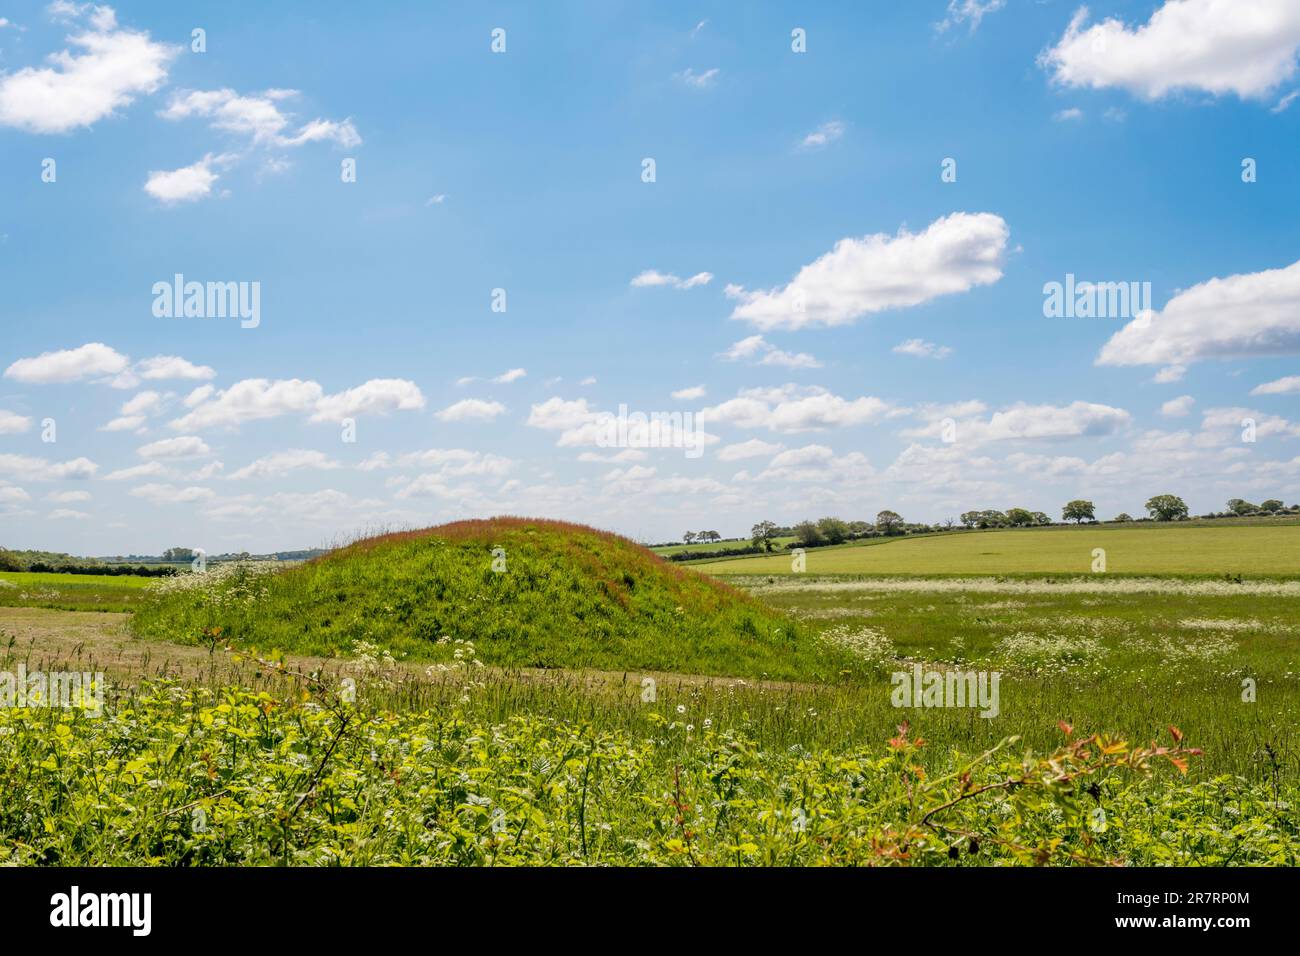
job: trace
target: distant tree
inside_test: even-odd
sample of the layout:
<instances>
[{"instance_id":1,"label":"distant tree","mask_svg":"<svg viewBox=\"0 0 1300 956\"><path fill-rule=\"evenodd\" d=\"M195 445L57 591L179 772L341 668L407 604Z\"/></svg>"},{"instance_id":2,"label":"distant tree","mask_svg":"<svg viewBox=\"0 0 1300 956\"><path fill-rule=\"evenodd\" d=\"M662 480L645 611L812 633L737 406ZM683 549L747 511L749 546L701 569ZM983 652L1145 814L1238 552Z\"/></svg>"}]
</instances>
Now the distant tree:
<instances>
[{"instance_id":1,"label":"distant tree","mask_svg":"<svg viewBox=\"0 0 1300 956\"><path fill-rule=\"evenodd\" d=\"M768 553L773 550L772 541L776 537L777 527L774 522L764 520L754 525L751 530L752 544L757 547L761 545Z\"/></svg>"},{"instance_id":2,"label":"distant tree","mask_svg":"<svg viewBox=\"0 0 1300 956\"><path fill-rule=\"evenodd\" d=\"M983 529L1005 527L1009 524L1006 514L1000 511L993 509L987 509L979 513L978 526Z\"/></svg>"},{"instance_id":3,"label":"distant tree","mask_svg":"<svg viewBox=\"0 0 1300 956\"><path fill-rule=\"evenodd\" d=\"M1237 515L1244 515L1253 513L1260 510L1260 506L1254 504L1239 498L1232 498L1227 503L1228 510Z\"/></svg>"},{"instance_id":4,"label":"distant tree","mask_svg":"<svg viewBox=\"0 0 1300 956\"><path fill-rule=\"evenodd\" d=\"M942 525L943 530L950 530L954 527L956 522L953 518L950 517L943 520Z\"/></svg>"},{"instance_id":5,"label":"distant tree","mask_svg":"<svg viewBox=\"0 0 1300 956\"><path fill-rule=\"evenodd\" d=\"M1032 513L1033 520L1036 525L1044 526L1052 524L1052 519L1045 513L1038 511Z\"/></svg>"},{"instance_id":6,"label":"distant tree","mask_svg":"<svg viewBox=\"0 0 1300 956\"><path fill-rule=\"evenodd\" d=\"M1274 514L1283 509L1283 502L1277 499L1267 499L1260 504L1260 509L1270 514Z\"/></svg>"},{"instance_id":7,"label":"distant tree","mask_svg":"<svg viewBox=\"0 0 1300 956\"><path fill-rule=\"evenodd\" d=\"M1006 517L1010 525L1014 527L1025 527L1034 523L1034 519L1032 513L1025 509L1016 507L1009 509L1006 513Z\"/></svg>"},{"instance_id":8,"label":"distant tree","mask_svg":"<svg viewBox=\"0 0 1300 956\"><path fill-rule=\"evenodd\" d=\"M686 531L683 536L683 540L686 544L690 544L695 541L697 536L696 532L690 531Z\"/></svg>"},{"instance_id":9,"label":"distant tree","mask_svg":"<svg viewBox=\"0 0 1300 956\"><path fill-rule=\"evenodd\" d=\"M164 561L191 561L194 557L194 551L189 548L174 547L164 551L161 556Z\"/></svg>"},{"instance_id":10,"label":"distant tree","mask_svg":"<svg viewBox=\"0 0 1300 956\"><path fill-rule=\"evenodd\" d=\"M1095 505L1089 500L1077 499L1067 503L1063 508L1062 517L1064 521L1073 520L1080 524L1083 520L1095 521Z\"/></svg>"},{"instance_id":11,"label":"distant tree","mask_svg":"<svg viewBox=\"0 0 1300 956\"><path fill-rule=\"evenodd\" d=\"M23 564L17 557L6 550L0 550L0 571L19 571L23 570Z\"/></svg>"},{"instance_id":12,"label":"distant tree","mask_svg":"<svg viewBox=\"0 0 1300 956\"><path fill-rule=\"evenodd\" d=\"M968 511L961 514L959 519L963 525L968 528L972 528L978 525L980 520L980 512L976 511Z\"/></svg>"},{"instance_id":13,"label":"distant tree","mask_svg":"<svg viewBox=\"0 0 1300 956\"><path fill-rule=\"evenodd\" d=\"M811 521L802 521L795 525L793 529L796 545L804 547L815 547L825 543L824 539L816 524Z\"/></svg>"},{"instance_id":14,"label":"distant tree","mask_svg":"<svg viewBox=\"0 0 1300 956\"><path fill-rule=\"evenodd\" d=\"M828 544L841 544L849 538L849 528L845 522L835 517L824 517L817 522L817 529Z\"/></svg>"},{"instance_id":15,"label":"distant tree","mask_svg":"<svg viewBox=\"0 0 1300 956\"><path fill-rule=\"evenodd\" d=\"M1188 518L1188 506L1180 497L1170 494L1162 494L1153 497L1146 502L1145 507L1153 519L1160 521L1182 520Z\"/></svg>"},{"instance_id":16,"label":"distant tree","mask_svg":"<svg viewBox=\"0 0 1300 956\"><path fill-rule=\"evenodd\" d=\"M904 522L902 516L891 510L881 510L876 517L876 527L882 533L887 535L896 533L901 529Z\"/></svg>"},{"instance_id":17,"label":"distant tree","mask_svg":"<svg viewBox=\"0 0 1300 956\"><path fill-rule=\"evenodd\" d=\"M859 520L848 522L848 527L850 536L856 538L864 537L874 529L870 522Z\"/></svg>"},{"instance_id":18,"label":"distant tree","mask_svg":"<svg viewBox=\"0 0 1300 956\"><path fill-rule=\"evenodd\" d=\"M1133 520L1129 514L1123 512L1115 516L1114 521L1118 523L1132 522Z\"/></svg>"}]
</instances>

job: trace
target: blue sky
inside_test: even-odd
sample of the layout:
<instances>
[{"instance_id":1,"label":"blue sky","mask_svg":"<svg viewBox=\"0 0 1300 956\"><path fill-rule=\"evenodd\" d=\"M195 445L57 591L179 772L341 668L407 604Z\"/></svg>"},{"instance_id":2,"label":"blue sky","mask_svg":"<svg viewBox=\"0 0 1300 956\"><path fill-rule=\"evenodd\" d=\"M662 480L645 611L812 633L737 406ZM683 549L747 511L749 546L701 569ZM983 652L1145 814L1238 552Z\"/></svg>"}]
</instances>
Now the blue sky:
<instances>
[{"instance_id":1,"label":"blue sky","mask_svg":"<svg viewBox=\"0 0 1300 956\"><path fill-rule=\"evenodd\" d=\"M312 547L362 530L508 512L577 519L653 541L704 528L742 535L758 519L867 518L888 506L911 520L941 520L971 509L1022 506L1055 514L1075 496L1137 515L1151 494L1177 492L1199 513L1234 497L1300 499L1300 150L1300 9L1289 0L1074 2L938 0L903 4L567 3L357 7L229 2L193 12L162 4L11 3L0 9L0 269L5 292L0 388L0 544L95 553ZM595 417L618 410L692 413L710 438L699 458L675 448L605 447L592 439ZM179 273L191 281L259 283L260 320L155 316L153 286ZM1044 286L1070 275L1098 282L1150 282L1152 314L1045 317Z\"/></svg>"}]
</instances>

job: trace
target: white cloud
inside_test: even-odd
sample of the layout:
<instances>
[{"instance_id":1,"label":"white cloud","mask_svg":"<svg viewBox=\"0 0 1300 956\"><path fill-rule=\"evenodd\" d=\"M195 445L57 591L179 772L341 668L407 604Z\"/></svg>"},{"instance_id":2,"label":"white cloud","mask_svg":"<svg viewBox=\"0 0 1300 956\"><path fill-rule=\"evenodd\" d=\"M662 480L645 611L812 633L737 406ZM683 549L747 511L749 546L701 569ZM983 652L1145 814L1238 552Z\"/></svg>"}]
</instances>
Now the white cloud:
<instances>
[{"instance_id":1,"label":"white cloud","mask_svg":"<svg viewBox=\"0 0 1300 956\"><path fill-rule=\"evenodd\" d=\"M219 176L212 168L219 158L209 154L202 159L188 166L172 170L151 170L143 189L164 204L191 202L207 198L212 194L212 188Z\"/></svg>"},{"instance_id":2,"label":"white cloud","mask_svg":"<svg viewBox=\"0 0 1300 956\"><path fill-rule=\"evenodd\" d=\"M785 288L751 292L732 284L725 289L729 297L740 301L730 317L748 321L764 330L846 325L866 314L917 305L940 296L965 291L1000 280L1009 229L1002 217L988 213L955 213L931 223L921 234L901 229L895 237L882 233L838 241L832 251L803 268Z\"/></svg>"},{"instance_id":3,"label":"white cloud","mask_svg":"<svg viewBox=\"0 0 1300 956\"><path fill-rule=\"evenodd\" d=\"M726 462L773 455L781 451L785 446L756 439L751 439L744 442L729 444L718 450L716 456L719 461Z\"/></svg>"},{"instance_id":4,"label":"white cloud","mask_svg":"<svg viewBox=\"0 0 1300 956\"><path fill-rule=\"evenodd\" d=\"M668 286L680 290L686 290L708 284L714 278L713 274L706 271L698 273L684 280L675 275L662 273L652 269L641 272L631 280L630 285L635 288Z\"/></svg>"},{"instance_id":5,"label":"white cloud","mask_svg":"<svg viewBox=\"0 0 1300 956\"><path fill-rule=\"evenodd\" d=\"M11 364L4 373L6 377L30 384L58 384L74 382L98 376L114 375L125 371L129 364L128 358L102 343L89 343L75 349L47 352L35 357L19 359Z\"/></svg>"},{"instance_id":6,"label":"white cloud","mask_svg":"<svg viewBox=\"0 0 1300 956\"><path fill-rule=\"evenodd\" d=\"M87 513L71 509L60 508L51 510L46 517L51 520L84 520L91 516Z\"/></svg>"},{"instance_id":7,"label":"white cloud","mask_svg":"<svg viewBox=\"0 0 1300 956\"><path fill-rule=\"evenodd\" d=\"M158 461L151 461L146 463L113 471L104 476L104 480L113 481L131 480L136 478L154 476L160 476L168 473L168 469Z\"/></svg>"},{"instance_id":8,"label":"white cloud","mask_svg":"<svg viewBox=\"0 0 1300 956\"><path fill-rule=\"evenodd\" d=\"M173 379L205 380L215 377L215 370L207 366L196 365L179 356L164 356L160 355L143 360L136 365L136 371L142 379L150 380Z\"/></svg>"},{"instance_id":9,"label":"white cloud","mask_svg":"<svg viewBox=\"0 0 1300 956\"><path fill-rule=\"evenodd\" d=\"M984 16L1002 9L1006 0L949 0L945 19L936 24L936 31L942 32L968 21L970 33L975 33Z\"/></svg>"},{"instance_id":10,"label":"white cloud","mask_svg":"<svg viewBox=\"0 0 1300 956\"><path fill-rule=\"evenodd\" d=\"M0 474L22 481L79 480L92 478L98 469L97 465L89 459L82 457L62 462L52 462L45 459L15 454L0 454Z\"/></svg>"},{"instance_id":11,"label":"white cloud","mask_svg":"<svg viewBox=\"0 0 1300 956\"><path fill-rule=\"evenodd\" d=\"M445 422L457 422L473 420L490 420L505 412L506 408L503 404L497 402L474 399L467 399L456 402L435 414L438 419Z\"/></svg>"},{"instance_id":12,"label":"white cloud","mask_svg":"<svg viewBox=\"0 0 1300 956\"><path fill-rule=\"evenodd\" d=\"M419 388L411 381L399 379L372 379L359 386L337 394L324 396L317 403L311 420L315 422L339 422L345 418L354 418L361 415L385 415L392 411L410 411L424 408L425 400Z\"/></svg>"},{"instance_id":13,"label":"white cloud","mask_svg":"<svg viewBox=\"0 0 1300 956\"><path fill-rule=\"evenodd\" d=\"M1194 398L1189 395L1183 395L1165 402L1161 405L1160 414L1166 417L1180 417L1185 416L1190 413L1191 409L1195 402Z\"/></svg>"},{"instance_id":14,"label":"white cloud","mask_svg":"<svg viewBox=\"0 0 1300 956\"><path fill-rule=\"evenodd\" d=\"M323 396L323 390L317 382L296 379L271 381L266 379L245 379L226 389L207 393L194 402L193 411L169 423L174 430L183 431L214 427L234 427L249 421L271 418L295 412L304 413L314 411ZM192 399L199 392L211 387L205 386L190 395Z\"/></svg>"},{"instance_id":15,"label":"white cloud","mask_svg":"<svg viewBox=\"0 0 1300 956\"><path fill-rule=\"evenodd\" d=\"M1296 90L1288 93L1280 98L1273 108L1269 111L1275 113L1280 113L1286 110L1300 95L1300 90Z\"/></svg>"},{"instance_id":16,"label":"white cloud","mask_svg":"<svg viewBox=\"0 0 1300 956\"><path fill-rule=\"evenodd\" d=\"M543 403L532 405L526 425L545 430L569 430L595 421L598 413L589 407L585 399L567 401L556 396Z\"/></svg>"},{"instance_id":17,"label":"white cloud","mask_svg":"<svg viewBox=\"0 0 1300 956\"><path fill-rule=\"evenodd\" d=\"M26 67L0 76L0 124L39 134L65 133L92 124L131 104L136 96L153 93L166 81L169 64L179 52L179 48L151 41L148 34L119 28L111 7L101 6L91 8L89 28L67 37L68 47L48 57L48 67ZM69 4L58 8L75 16L88 10L88 4L74 10Z\"/></svg>"},{"instance_id":18,"label":"white cloud","mask_svg":"<svg viewBox=\"0 0 1300 956\"><path fill-rule=\"evenodd\" d=\"M1083 111L1076 107L1071 107L1060 110L1053 114L1053 119L1058 122L1077 121L1083 119Z\"/></svg>"},{"instance_id":19,"label":"white cloud","mask_svg":"<svg viewBox=\"0 0 1300 956\"><path fill-rule=\"evenodd\" d=\"M1253 395L1291 394L1300 392L1300 376L1287 376L1255 387L1249 394Z\"/></svg>"},{"instance_id":20,"label":"white cloud","mask_svg":"<svg viewBox=\"0 0 1300 956\"><path fill-rule=\"evenodd\" d=\"M1202 359L1284 354L1300 351L1300 260L1284 268L1210 279L1172 297L1161 312L1144 314L1121 329L1102 347L1096 364L1117 366L1146 364L1185 365Z\"/></svg>"},{"instance_id":21,"label":"white cloud","mask_svg":"<svg viewBox=\"0 0 1300 956\"><path fill-rule=\"evenodd\" d=\"M52 492L44 497L50 503L69 504L87 501L91 500L91 493L84 491L65 491L63 492Z\"/></svg>"},{"instance_id":22,"label":"white cloud","mask_svg":"<svg viewBox=\"0 0 1300 956\"><path fill-rule=\"evenodd\" d=\"M140 456L147 459L164 459L168 460L201 457L208 457L211 453L211 448L201 439L194 436L184 436L159 440L142 446L136 450Z\"/></svg>"},{"instance_id":23,"label":"white cloud","mask_svg":"<svg viewBox=\"0 0 1300 956\"><path fill-rule=\"evenodd\" d=\"M207 91L180 91L174 94L167 108L159 114L168 120L177 120L195 116L208 119L214 129L246 137L258 146L295 147L309 142L330 141L343 148L350 148L361 144L361 138L350 120L336 121L316 119L290 132L291 115L282 112L278 104L299 95L295 90L269 90L249 95L240 95L231 88Z\"/></svg>"},{"instance_id":24,"label":"white cloud","mask_svg":"<svg viewBox=\"0 0 1300 956\"><path fill-rule=\"evenodd\" d=\"M753 360L755 364L800 368L819 368L823 365L809 353L790 353L778 349L758 334L738 341L718 356L728 361L737 361L743 359Z\"/></svg>"},{"instance_id":25,"label":"white cloud","mask_svg":"<svg viewBox=\"0 0 1300 956\"><path fill-rule=\"evenodd\" d=\"M797 432L874 423L889 417L896 412L895 407L882 399L864 396L850 401L817 386L804 388L790 384L779 388L761 388L740 390L738 397L700 411L700 421L725 423L744 428L764 428L778 432Z\"/></svg>"},{"instance_id":26,"label":"white cloud","mask_svg":"<svg viewBox=\"0 0 1300 956\"><path fill-rule=\"evenodd\" d=\"M974 444L994 441L1059 439L1112 434L1127 424L1132 417L1125 410L1101 404L1077 401L1061 406L1017 403L993 414L986 422L975 418L956 421L956 442ZM943 429L943 422L932 418L923 428L903 430L903 435L908 438L941 436Z\"/></svg>"},{"instance_id":27,"label":"white cloud","mask_svg":"<svg viewBox=\"0 0 1300 956\"><path fill-rule=\"evenodd\" d=\"M1171 365L1159 370L1153 378L1153 381L1157 384L1171 384L1181 381L1184 377L1187 370L1185 366L1181 365Z\"/></svg>"},{"instance_id":28,"label":"white cloud","mask_svg":"<svg viewBox=\"0 0 1300 956\"><path fill-rule=\"evenodd\" d=\"M522 368L513 368L492 379L492 382L498 384L508 384L526 376L526 370Z\"/></svg>"},{"instance_id":29,"label":"white cloud","mask_svg":"<svg viewBox=\"0 0 1300 956\"><path fill-rule=\"evenodd\" d=\"M1260 98L1295 75L1300 37L1300 6L1292 0L1251 0L1247 4L1230 0L1167 0L1144 25L1131 29L1115 17L1087 27L1088 8L1079 7L1059 42L1040 56L1039 65L1051 72L1053 81L1070 87L1122 88L1141 98L1154 101L1179 90L1201 91L1216 95L1231 93L1243 98Z\"/></svg>"},{"instance_id":30,"label":"white cloud","mask_svg":"<svg viewBox=\"0 0 1300 956\"><path fill-rule=\"evenodd\" d=\"M672 392L671 397L677 400L687 401L701 398L706 395L706 388L703 384L680 389Z\"/></svg>"},{"instance_id":31,"label":"white cloud","mask_svg":"<svg viewBox=\"0 0 1300 956\"><path fill-rule=\"evenodd\" d=\"M687 68L673 76L687 86L697 89L704 89L713 85L720 73L720 68L710 68L698 74L693 68Z\"/></svg>"},{"instance_id":32,"label":"white cloud","mask_svg":"<svg viewBox=\"0 0 1300 956\"><path fill-rule=\"evenodd\" d=\"M822 124L815 130L807 134L800 143L800 148L809 151L821 149L841 138L845 132L846 126L842 121L834 120Z\"/></svg>"},{"instance_id":33,"label":"white cloud","mask_svg":"<svg viewBox=\"0 0 1300 956\"><path fill-rule=\"evenodd\" d=\"M331 470L340 467L339 463L320 451L300 449L293 449L275 453L256 460L228 476L230 480L240 480L252 478L270 478L283 477L292 471L302 469Z\"/></svg>"},{"instance_id":34,"label":"white cloud","mask_svg":"<svg viewBox=\"0 0 1300 956\"><path fill-rule=\"evenodd\" d=\"M918 338L914 338L905 341L893 347L892 352L908 355L920 358L943 359L951 355L952 349L946 346L941 346Z\"/></svg>"},{"instance_id":35,"label":"white cloud","mask_svg":"<svg viewBox=\"0 0 1300 956\"><path fill-rule=\"evenodd\" d=\"M0 409L0 434L15 434L27 431L31 425L31 418Z\"/></svg>"},{"instance_id":36,"label":"white cloud","mask_svg":"<svg viewBox=\"0 0 1300 956\"><path fill-rule=\"evenodd\" d=\"M157 505L167 504L188 503L214 498L214 493L211 489L195 486L183 487L162 483L151 483L131 489L129 493L133 496L139 497Z\"/></svg>"}]
</instances>

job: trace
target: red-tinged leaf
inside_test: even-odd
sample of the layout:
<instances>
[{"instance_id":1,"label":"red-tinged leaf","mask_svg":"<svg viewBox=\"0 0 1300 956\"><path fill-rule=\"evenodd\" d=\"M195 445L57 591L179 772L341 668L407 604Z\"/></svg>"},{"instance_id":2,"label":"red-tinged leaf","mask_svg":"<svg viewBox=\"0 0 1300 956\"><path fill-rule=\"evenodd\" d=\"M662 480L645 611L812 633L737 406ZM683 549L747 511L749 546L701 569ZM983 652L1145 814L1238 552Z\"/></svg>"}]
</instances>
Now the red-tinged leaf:
<instances>
[{"instance_id":1,"label":"red-tinged leaf","mask_svg":"<svg viewBox=\"0 0 1300 956\"><path fill-rule=\"evenodd\" d=\"M1167 759L1177 767L1181 774L1185 775L1188 771L1188 762L1183 758L1167 755Z\"/></svg>"},{"instance_id":2,"label":"red-tinged leaf","mask_svg":"<svg viewBox=\"0 0 1300 956\"><path fill-rule=\"evenodd\" d=\"M1168 728L1175 742L1181 742L1184 735L1175 725L1169 724Z\"/></svg>"},{"instance_id":3,"label":"red-tinged leaf","mask_svg":"<svg viewBox=\"0 0 1300 956\"><path fill-rule=\"evenodd\" d=\"M1058 721L1058 726L1067 737L1071 736L1073 732L1073 726L1063 721Z\"/></svg>"}]
</instances>

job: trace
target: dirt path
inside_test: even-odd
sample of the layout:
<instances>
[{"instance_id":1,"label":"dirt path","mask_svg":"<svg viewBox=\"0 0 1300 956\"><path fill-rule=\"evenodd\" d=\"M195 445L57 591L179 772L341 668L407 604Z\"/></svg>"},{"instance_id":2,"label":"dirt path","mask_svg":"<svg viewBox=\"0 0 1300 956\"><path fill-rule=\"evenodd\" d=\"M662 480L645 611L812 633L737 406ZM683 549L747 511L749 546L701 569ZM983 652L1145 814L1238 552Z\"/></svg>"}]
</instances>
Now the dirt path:
<instances>
[{"instance_id":1,"label":"dirt path","mask_svg":"<svg viewBox=\"0 0 1300 956\"><path fill-rule=\"evenodd\" d=\"M8 670L23 662L29 671L46 670L102 671L111 682L132 684L144 677L212 680L243 683L261 669L254 663L236 661L232 655L220 649L213 655L204 647L135 638L126 627L130 614L26 608L0 607L0 670ZM480 676L505 675L530 681L580 683L593 687L626 684L639 686L642 677L650 677L663 686L680 685L774 689L812 689L815 685L660 672L540 669L507 670L489 667L477 672ZM285 654L285 667L292 671L334 673L346 672L348 660ZM444 681L445 676L425 677L427 662L397 664L404 677Z\"/></svg>"}]
</instances>

